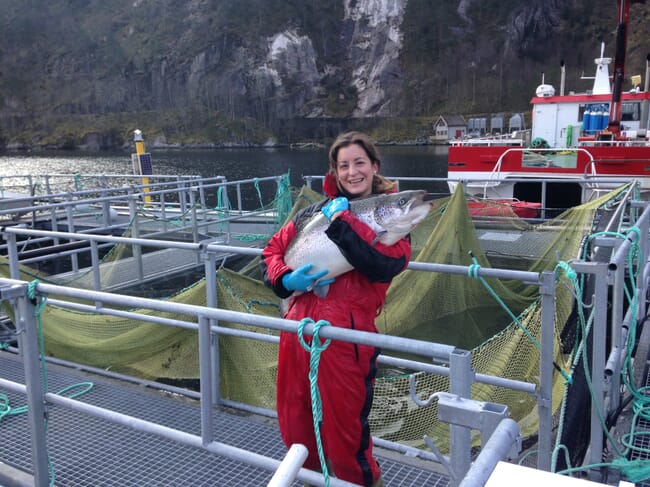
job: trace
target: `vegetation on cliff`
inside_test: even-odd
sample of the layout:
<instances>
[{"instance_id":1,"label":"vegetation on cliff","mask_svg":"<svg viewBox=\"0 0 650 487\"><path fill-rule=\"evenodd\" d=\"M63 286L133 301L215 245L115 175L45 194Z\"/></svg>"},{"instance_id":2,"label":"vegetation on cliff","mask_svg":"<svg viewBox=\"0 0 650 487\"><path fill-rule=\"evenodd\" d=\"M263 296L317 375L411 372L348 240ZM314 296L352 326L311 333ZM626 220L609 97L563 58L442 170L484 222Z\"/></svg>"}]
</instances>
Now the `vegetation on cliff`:
<instances>
[{"instance_id":1,"label":"vegetation on cliff","mask_svg":"<svg viewBox=\"0 0 650 487\"><path fill-rule=\"evenodd\" d=\"M441 113L475 114L502 111L525 112L544 71L546 81L559 85L560 59L567 64L567 89L584 90L583 72L590 77L602 40L613 57L617 13L614 0L459 0L455 1L397 0L389 3L367 0L57 0L4 0L0 25L0 145L23 146L107 147L128 143L133 127L141 128L164 144L242 144L288 143L310 137L308 127L337 126L350 117L382 117L378 133L403 133L398 127L418 127L408 120L433 121ZM644 73L650 5L633 3L629 30L627 75ZM323 130L319 129L311 134L316 139Z\"/></svg>"}]
</instances>

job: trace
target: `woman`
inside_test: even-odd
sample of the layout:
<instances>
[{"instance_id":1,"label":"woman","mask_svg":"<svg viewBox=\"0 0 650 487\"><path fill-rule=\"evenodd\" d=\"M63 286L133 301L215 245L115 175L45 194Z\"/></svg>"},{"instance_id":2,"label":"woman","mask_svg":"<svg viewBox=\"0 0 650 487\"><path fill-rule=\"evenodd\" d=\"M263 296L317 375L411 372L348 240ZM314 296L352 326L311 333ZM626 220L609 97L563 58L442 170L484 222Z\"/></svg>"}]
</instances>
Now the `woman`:
<instances>
[{"instance_id":1,"label":"woman","mask_svg":"<svg viewBox=\"0 0 650 487\"><path fill-rule=\"evenodd\" d=\"M348 200L380 193L395 192L397 184L379 175L380 161L376 147L366 134L356 132L341 134L334 142L329 152L330 166L323 189L331 199L306 207L273 236L263 251L262 269L265 283L281 298L291 298L285 318L299 320L308 317L315 321L326 320L333 326L376 333L375 319L382 310L390 282L409 262L411 249L408 236L390 247L374 241L376 233L348 210ZM373 394L379 348L333 340L320 357L318 385L321 397L323 418L320 431L325 457L332 473L338 478L364 486L383 486L380 469L372 454L372 441L368 420ZM309 355L302 347L295 333L283 332L280 339L277 386L277 407L280 432L287 447L295 443L304 444L310 452L304 467L320 471L320 465L313 426L309 377ZM328 270L309 275L310 264L292 270L284 263L283 256L297 232L297 222L320 211L331 221L326 233L355 268L335 279L320 280ZM309 290L329 284L329 290L323 299Z\"/></svg>"}]
</instances>

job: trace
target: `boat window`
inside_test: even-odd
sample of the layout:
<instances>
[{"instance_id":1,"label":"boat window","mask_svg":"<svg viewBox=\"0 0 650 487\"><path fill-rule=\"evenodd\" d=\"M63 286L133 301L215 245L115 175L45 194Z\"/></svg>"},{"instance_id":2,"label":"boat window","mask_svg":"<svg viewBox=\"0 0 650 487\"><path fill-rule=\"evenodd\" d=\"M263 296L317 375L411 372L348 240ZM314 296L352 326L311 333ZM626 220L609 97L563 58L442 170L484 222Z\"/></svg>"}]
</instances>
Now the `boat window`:
<instances>
[{"instance_id":1,"label":"boat window","mask_svg":"<svg viewBox=\"0 0 650 487\"><path fill-rule=\"evenodd\" d=\"M636 121L640 119L640 102L627 102L621 104L621 121Z\"/></svg>"},{"instance_id":2,"label":"boat window","mask_svg":"<svg viewBox=\"0 0 650 487\"><path fill-rule=\"evenodd\" d=\"M551 150L529 151L524 151L522 157L522 167L533 167L542 169L546 168L550 169L565 168L571 168L575 169L577 166L577 151L568 149L570 150Z\"/></svg>"}]
</instances>

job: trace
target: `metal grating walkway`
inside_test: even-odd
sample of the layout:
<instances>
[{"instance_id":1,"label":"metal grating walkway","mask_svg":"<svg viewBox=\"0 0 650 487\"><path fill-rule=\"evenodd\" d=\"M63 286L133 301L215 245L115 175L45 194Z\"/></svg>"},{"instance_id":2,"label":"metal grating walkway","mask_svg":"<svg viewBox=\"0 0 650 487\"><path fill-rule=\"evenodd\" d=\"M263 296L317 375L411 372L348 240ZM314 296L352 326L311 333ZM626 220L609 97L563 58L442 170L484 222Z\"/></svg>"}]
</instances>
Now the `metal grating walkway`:
<instances>
[{"instance_id":1,"label":"metal grating walkway","mask_svg":"<svg viewBox=\"0 0 650 487\"><path fill-rule=\"evenodd\" d=\"M93 487L118 485L122 487L165 486L169 485L261 487L267 484L273 473L149 434L136 431L57 406L49 408L48 443L50 459L55 470L57 486ZM55 365L47 364L49 391L54 392L84 381L92 381L95 387L77 400L160 424L200 436L200 412L198 402L141 386ZM275 420L232 410L215 410L213 421L216 441L281 460L286 452L278 432ZM26 413L6 417L0 421L0 463L31 473L32 467L30 438ZM376 450L387 486L415 486L447 487L450 479L423 467L422 462L406 459L402 462L391 453L384 457L381 450ZM0 352L0 376L11 381L24 383L23 365L19 358L7 352ZM0 388L0 392L9 396L11 408L25 405L25 397Z\"/></svg>"}]
</instances>

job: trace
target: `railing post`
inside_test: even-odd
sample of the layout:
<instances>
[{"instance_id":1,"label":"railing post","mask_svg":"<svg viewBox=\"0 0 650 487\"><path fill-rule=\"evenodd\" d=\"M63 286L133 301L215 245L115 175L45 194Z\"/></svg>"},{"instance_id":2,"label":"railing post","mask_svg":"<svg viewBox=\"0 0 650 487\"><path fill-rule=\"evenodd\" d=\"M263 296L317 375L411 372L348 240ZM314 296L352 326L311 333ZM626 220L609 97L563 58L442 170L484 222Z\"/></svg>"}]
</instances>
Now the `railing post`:
<instances>
[{"instance_id":1,"label":"railing post","mask_svg":"<svg viewBox=\"0 0 650 487\"><path fill-rule=\"evenodd\" d=\"M52 231L56 232L57 230L58 232L58 223L56 211L56 207L54 206L53 205L50 209L51 227ZM59 244L59 239L54 237L53 242L54 246ZM53 199L52 198L48 196L47 201L48 205L53 203Z\"/></svg>"},{"instance_id":2,"label":"railing post","mask_svg":"<svg viewBox=\"0 0 650 487\"><path fill-rule=\"evenodd\" d=\"M198 181L199 187L199 196L201 204L201 208L205 211L207 206L206 203L204 181L205 180L201 179Z\"/></svg>"},{"instance_id":3,"label":"railing post","mask_svg":"<svg viewBox=\"0 0 650 487\"><path fill-rule=\"evenodd\" d=\"M199 243L199 236L197 215L196 200L196 194L197 188L192 186L189 190L190 207L191 215L192 234L194 243Z\"/></svg>"},{"instance_id":4,"label":"railing post","mask_svg":"<svg viewBox=\"0 0 650 487\"><path fill-rule=\"evenodd\" d=\"M113 223L111 221L110 202L106 199L101 202L102 208L102 217L104 226L107 227ZM100 193L102 198L109 198L108 197L108 192L104 187Z\"/></svg>"},{"instance_id":5,"label":"railing post","mask_svg":"<svg viewBox=\"0 0 650 487\"><path fill-rule=\"evenodd\" d=\"M34 482L35 486L49 486L49 471L46 434L46 421L45 400L43 388L43 383L39 366L39 359L40 355L38 341L37 326L35 316L35 306L27 297L27 285L23 285L21 294L17 299L15 306L17 331L23 338L21 345L25 375L25 383L27 396L28 420L30 429Z\"/></svg>"},{"instance_id":6,"label":"railing post","mask_svg":"<svg viewBox=\"0 0 650 487\"><path fill-rule=\"evenodd\" d=\"M183 180L181 182L178 189L179 197L179 207L181 215L184 215L187 208L186 193L186 184Z\"/></svg>"},{"instance_id":7,"label":"railing post","mask_svg":"<svg viewBox=\"0 0 650 487\"><path fill-rule=\"evenodd\" d=\"M93 277L93 282L94 290L101 291L101 279L99 262L99 258L98 243L94 240L90 240L91 254L91 262ZM95 305L100 305L99 301Z\"/></svg>"},{"instance_id":8,"label":"railing post","mask_svg":"<svg viewBox=\"0 0 650 487\"><path fill-rule=\"evenodd\" d=\"M454 473L452 483L456 486L470 468L471 464L471 430L465 427L452 424L450 427L450 457ZM471 364L471 352L463 350L456 350L450 354L450 393L454 394L462 398L471 398L472 373Z\"/></svg>"},{"instance_id":9,"label":"railing post","mask_svg":"<svg viewBox=\"0 0 650 487\"><path fill-rule=\"evenodd\" d=\"M540 371L540 379L539 392L537 400L539 419L539 430L537 468L546 471L551 471L552 449L552 393L553 389L555 326L555 278L553 272L545 271L541 276L540 292L541 296L541 346L539 367Z\"/></svg>"},{"instance_id":10,"label":"railing post","mask_svg":"<svg viewBox=\"0 0 650 487\"><path fill-rule=\"evenodd\" d=\"M75 232L74 218L73 211L72 197L69 193L66 197L67 204L65 205L65 209L67 217L68 232L73 233ZM77 273L79 269L78 256L75 252L70 255L72 270Z\"/></svg>"},{"instance_id":11,"label":"railing post","mask_svg":"<svg viewBox=\"0 0 650 487\"><path fill-rule=\"evenodd\" d=\"M160 207L161 217L163 225L163 232L167 232L169 227L168 225L166 211L166 192L162 191L160 195Z\"/></svg>"},{"instance_id":12,"label":"railing post","mask_svg":"<svg viewBox=\"0 0 650 487\"><path fill-rule=\"evenodd\" d=\"M217 308L216 258L215 252L206 252L204 256L204 264L206 284L206 306L210 308ZM210 359L214 384L212 399L213 405L219 405L221 401L220 390L220 363L219 340L219 334L211 331L211 350ZM218 325L218 321L214 319L210 319L210 327Z\"/></svg>"},{"instance_id":13,"label":"railing post","mask_svg":"<svg viewBox=\"0 0 650 487\"><path fill-rule=\"evenodd\" d=\"M129 192L129 211L131 222L131 231L133 238L137 239L140 238L139 231L139 225L137 216L136 201L137 196L131 189ZM144 278L144 271L142 259L142 250L140 244L132 244L132 251L135 262L138 279L141 283Z\"/></svg>"},{"instance_id":14,"label":"railing post","mask_svg":"<svg viewBox=\"0 0 650 487\"><path fill-rule=\"evenodd\" d=\"M12 279L21 280L17 246L17 236L13 233L3 232L3 237L7 244L7 257L8 255L10 278ZM19 354L23 355L23 348L22 344L23 340L23 334L17 333L16 335L19 353Z\"/></svg>"},{"instance_id":15,"label":"railing post","mask_svg":"<svg viewBox=\"0 0 650 487\"><path fill-rule=\"evenodd\" d=\"M214 438L212 420L212 384L211 361L210 357L211 353L210 320L204 316L199 316L198 325L199 356L200 374L201 412L201 435L203 447L212 442Z\"/></svg>"},{"instance_id":16,"label":"railing post","mask_svg":"<svg viewBox=\"0 0 650 487\"><path fill-rule=\"evenodd\" d=\"M592 274L594 278L594 294L592 298L592 311L594 318L591 329L592 339L591 381L592 391L592 400L591 411L589 456L584 460L588 464L597 464L602 461L603 441L603 434L600 415L606 416L605 405L605 392L606 344L608 308L608 263L579 261L572 264L577 272ZM589 471L589 478L597 481L599 476L595 471Z\"/></svg>"},{"instance_id":17,"label":"railing post","mask_svg":"<svg viewBox=\"0 0 650 487\"><path fill-rule=\"evenodd\" d=\"M242 199L241 189L241 185L238 183L236 186L236 190L238 206L237 208L240 216L243 214Z\"/></svg>"}]
</instances>

